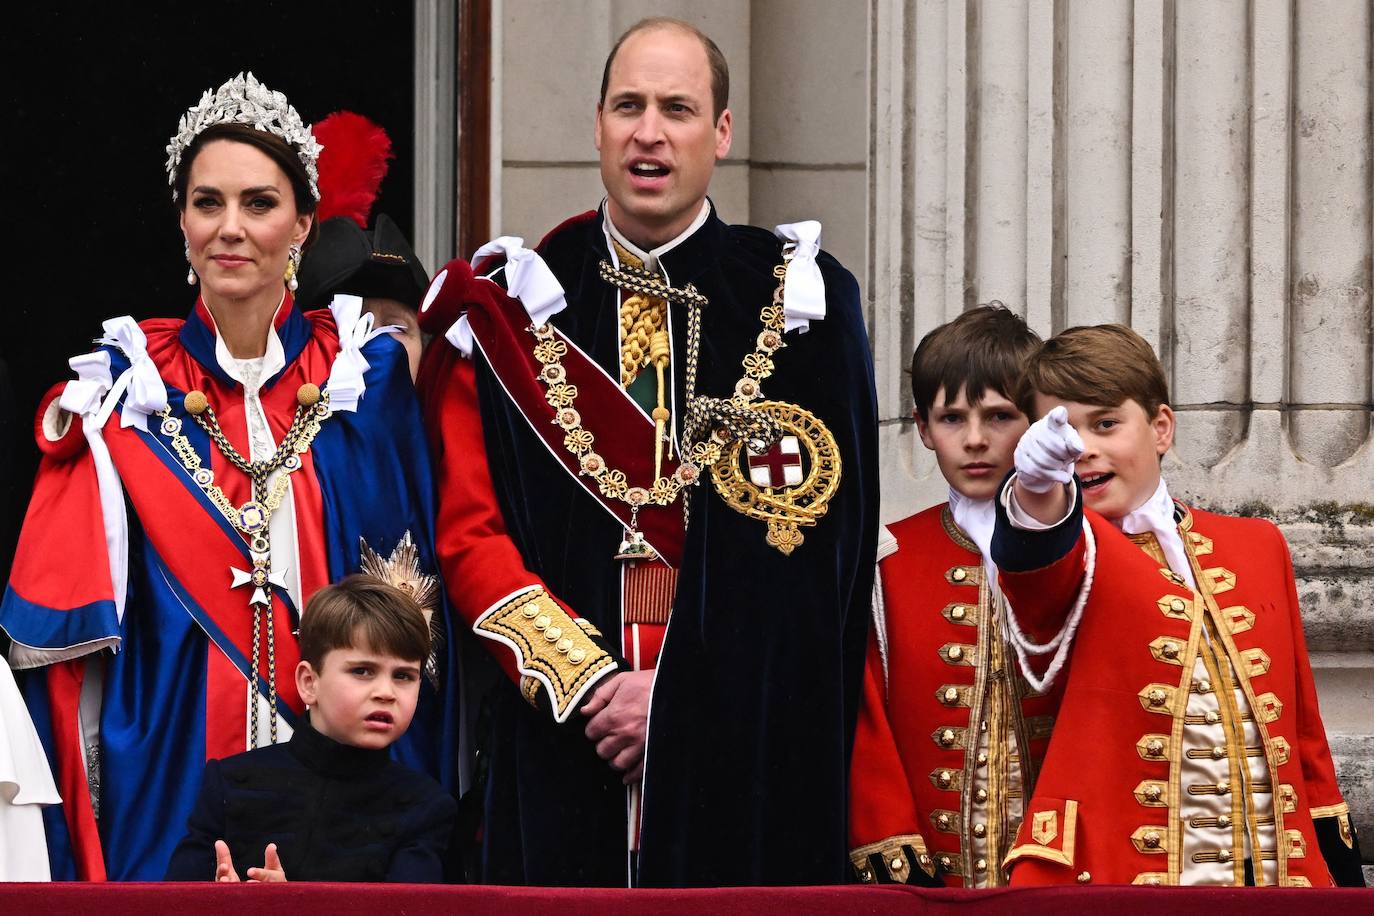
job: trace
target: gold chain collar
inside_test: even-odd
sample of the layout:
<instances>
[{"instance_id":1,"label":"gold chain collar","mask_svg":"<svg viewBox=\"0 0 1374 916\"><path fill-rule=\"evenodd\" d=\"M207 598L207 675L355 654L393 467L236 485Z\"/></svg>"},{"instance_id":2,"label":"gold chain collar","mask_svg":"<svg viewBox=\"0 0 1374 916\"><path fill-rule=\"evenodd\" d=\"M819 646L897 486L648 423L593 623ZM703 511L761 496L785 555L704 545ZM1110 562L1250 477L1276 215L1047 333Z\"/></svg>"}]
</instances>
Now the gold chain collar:
<instances>
[{"instance_id":1,"label":"gold chain collar","mask_svg":"<svg viewBox=\"0 0 1374 916\"><path fill-rule=\"evenodd\" d=\"M265 608L268 657L267 673L271 744L277 742L278 730L274 614L271 596L272 586L285 587L282 575L274 575L271 567L270 518L282 503L289 485L289 476L304 465L300 456L307 452L320 429L321 422L330 416L328 392L322 393L317 385L307 383L298 388L296 413L280 445L269 458L254 462L243 457L224 435L217 418L204 393L197 390L187 391L183 403L186 410L231 464L248 475L252 485L252 498L237 508L215 481L213 471L204 465L183 431L183 420L172 416L170 406L158 411L161 432L170 438L172 447L191 477L224 518L248 539L253 568L251 573L231 567L234 588L252 585L253 591L249 604L253 612L250 715L250 747L257 747L258 720L257 683L260 673L260 638ZM282 472L268 489L268 478L279 468Z\"/></svg>"},{"instance_id":2,"label":"gold chain collar","mask_svg":"<svg viewBox=\"0 0 1374 916\"><path fill-rule=\"evenodd\" d=\"M182 431L183 421L171 415L170 406L156 413L162 418L161 432L170 438L173 449L194 481L233 527L252 540L262 531L266 531L272 512L279 508L287 489L290 474L300 469L302 462L300 456L308 451L324 419L330 416L328 392L322 393L316 385L306 383L297 393L298 405L295 416L280 445L271 457L258 462L250 462L239 453L224 435L213 410L202 391L192 390L183 398L186 410L206 432L221 452L234 466L248 475L254 486L253 498L237 508L214 481L213 471L203 466L200 457ZM286 472L277 478L269 491L259 494L259 481L264 482L278 467Z\"/></svg>"},{"instance_id":3,"label":"gold chain collar","mask_svg":"<svg viewBox=\"0 0 1374 916\"><path fill-rule=\"evenodd\" d=\"M768 418L753 414L750 404L761 396L761 383L774 373L773 353L785 346L782 336L784 325L783 298L786 267L778 264L773 271L779 282L770 303L759 312L763 329L757 337L755 350L741 361L744 372L727 404L734 418L721 417L721 410L711 411L722 423L705 436L701 426L711 425L699 410L694 417L692 409L700 400L694 395L700 342L700 308L709 301L690 284L681 290L667 286L656 274L627 266L617 269L604 260L599 264L601 278L622 289L683 304L688 308L688 340L685 373L689 416L683 432L687 448L684 459L672 476L659 477L650 488L630 484L624 471L611 468L594 449L595 435L583 426L580 414L575 408L578 389L568 382L561 361L569 349L548 323L527 328L537 341L532 354L542 367L538 378L546 386L545 399L555 410L555 421L565 432L564 447L579 460L580 474L592 477L605 498L623 501L636 510L645 504L670 505L682 489L698 482L702 467L719 462L724 446L743 435L766 443L777 438L778 430L767 428ZM732 424L729 419L743 420Z\"/></svg>"}]
</instances>

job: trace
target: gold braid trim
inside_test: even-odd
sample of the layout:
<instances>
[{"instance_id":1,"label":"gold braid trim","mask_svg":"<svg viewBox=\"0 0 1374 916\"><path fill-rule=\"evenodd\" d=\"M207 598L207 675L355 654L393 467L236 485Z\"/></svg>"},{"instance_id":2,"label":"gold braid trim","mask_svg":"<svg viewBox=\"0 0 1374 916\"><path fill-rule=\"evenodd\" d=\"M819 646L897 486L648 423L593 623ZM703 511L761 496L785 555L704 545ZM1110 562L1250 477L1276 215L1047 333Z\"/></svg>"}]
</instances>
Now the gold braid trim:
<instances>
[{"instance_id":1,"label":"gold braid trim","mask_svg":"<svg viewBox=\"0 0 1374 916\"><path fill-rule=\"evenodd\" d=\"M593 640L590 635L540 587L517 595L484 616L474 627L477 632L511 645L516 650L518 669L528 676L532 675L548 689L555 719L560 722L565 720L572 705L586 688L605 670L616 666L612 657ZM530 700L532 691L525 678L521 693Z\"/></svg>"},{"instance_id":2,"label":"gold braid trim","mask_svg":"<svg viewBox=\"0 0 1374 916\"><path fill-rule=\"evenodd\" d=\"M894 883L907 883L914 867L918 867L929 876L935 877L935 864L920 833L894 836L849 850L850 859L858 878L865 883L877 883L877 878L870 857L875 855L879 857L885 876ZM916 858L914 862L908 850L915 850Z\"/></svg>"}]
</instances>

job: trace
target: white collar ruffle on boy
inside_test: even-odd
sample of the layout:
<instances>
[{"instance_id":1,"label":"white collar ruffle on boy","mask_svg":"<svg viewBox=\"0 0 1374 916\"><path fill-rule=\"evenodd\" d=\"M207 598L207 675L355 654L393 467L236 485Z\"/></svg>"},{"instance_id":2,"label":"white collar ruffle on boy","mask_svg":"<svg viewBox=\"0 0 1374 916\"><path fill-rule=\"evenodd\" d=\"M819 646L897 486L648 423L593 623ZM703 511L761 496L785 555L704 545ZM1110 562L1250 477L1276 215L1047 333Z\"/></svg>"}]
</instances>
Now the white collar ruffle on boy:
<instances>
[{"instance_id":1,"label":"white collar ruffle on boy","mask_svg":"<svg viewBox=\"0 0 1374 916\"><path fill-rule=\"evenodd\" d=\"M1152 533L1156 538L1171 569L1185 578L1194 590L1197 586L1186 549L1175 518L1175 504L1162 477L1153 495L1143 504L1114 522L1126 534Z\"/></svg>"},{"instance_id":2,"label":"white collar ruffle on boy","mask_svg":"<svg viewBox=\"0 0 1374 916\"><path fill-rule=\"evenodd\" d=\"M1000 591L998 584L998 572L991 555L991 544L996 518L994 499L972 499L949 487L949 502L951 513L956 524L976 545L980 551L986 575L986 580L992 589Z\"/></svg>"}]
</instances>

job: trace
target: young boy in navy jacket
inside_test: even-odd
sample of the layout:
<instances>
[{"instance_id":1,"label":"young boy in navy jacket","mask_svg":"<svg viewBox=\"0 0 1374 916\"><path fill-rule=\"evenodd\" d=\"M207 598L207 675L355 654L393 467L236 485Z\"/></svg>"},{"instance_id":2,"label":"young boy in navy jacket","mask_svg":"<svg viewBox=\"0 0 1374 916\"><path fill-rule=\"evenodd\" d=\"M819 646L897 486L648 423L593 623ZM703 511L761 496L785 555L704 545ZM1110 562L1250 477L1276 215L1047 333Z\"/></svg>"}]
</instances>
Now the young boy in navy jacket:
<instances>
[{"instance_id":1,"label":"young boy in navy jacket","mask_svg":"<svg viewBox=\"0 0 1374 916\"><path fill-rule=\"evenodd\" d=\"M320 590L308 601L301 623L297 686L308 711L289 741L207 763L199 798L166 873L166 880L347 881L440 882L457 809L454 800L438 783L392 760L388 749L407 729L415 710L423 664L430 652L430 630L420 607L409 594L370 576L355 575Z\"/></svg>"}]
</instances>

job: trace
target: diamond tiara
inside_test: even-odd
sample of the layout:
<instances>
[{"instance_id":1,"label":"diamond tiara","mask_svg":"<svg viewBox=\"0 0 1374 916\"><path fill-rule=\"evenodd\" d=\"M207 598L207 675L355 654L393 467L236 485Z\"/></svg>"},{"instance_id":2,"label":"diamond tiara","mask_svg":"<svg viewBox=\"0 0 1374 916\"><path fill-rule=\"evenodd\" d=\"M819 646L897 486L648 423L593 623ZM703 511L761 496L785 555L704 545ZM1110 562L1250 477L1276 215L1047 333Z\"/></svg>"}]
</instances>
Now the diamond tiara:
<instances>
[{"instance_id":1,"label":"diamond tiara","mask_svg":"<svg viewBox=\"0 0 1374 916\"><path fill-rule=\"evenodd\" d=\"M281 92L270 90L249 72L230 79L213 92L207 89L197 105L191 108L181 117L176 134L171 139L166 149L169 157L166 164L170 184L176 201L175 179L183 154L201 132L217 124L243 124L279 137L295 149L307 173L310 191L316 201L320 200L317 163L322 147L315 139L310 127L304 124L298 113Z\"/></svg>"}]
</instances>

